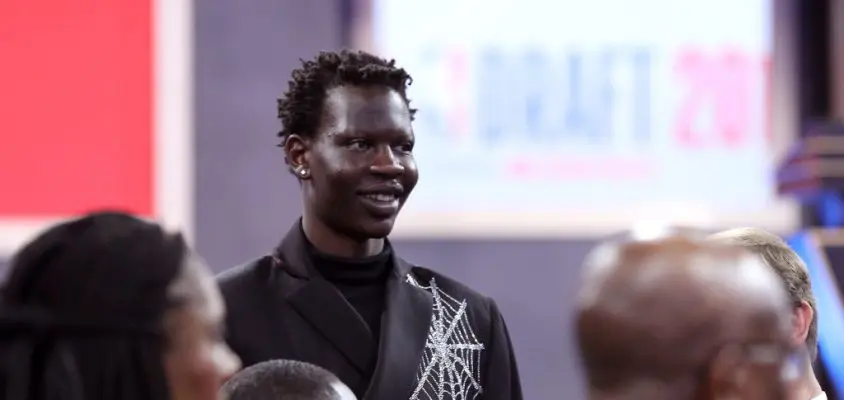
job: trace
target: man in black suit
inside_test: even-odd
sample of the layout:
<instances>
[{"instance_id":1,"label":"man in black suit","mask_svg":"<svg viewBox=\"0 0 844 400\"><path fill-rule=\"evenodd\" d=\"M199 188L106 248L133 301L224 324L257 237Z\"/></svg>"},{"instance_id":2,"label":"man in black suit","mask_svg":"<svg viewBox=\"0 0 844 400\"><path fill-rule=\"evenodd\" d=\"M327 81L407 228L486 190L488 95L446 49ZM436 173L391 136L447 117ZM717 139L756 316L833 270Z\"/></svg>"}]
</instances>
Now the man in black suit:
<instances>
[{"instance_id":1,"label":"man in black suit","mask_svg":"<svg viewBox=\"0 0 844 400\"><path fill-rule=\"evenodd\" d=\"M288 90L277 104L283 128L279 134L289 168L302 184L303 213L273 253L223 273L218 279L228 306L228 342L246 365L272 359L293 359L315 364L333 372L363 400L440 400L459 399L520 400L522 396L518 371L506 325L494 301L444 275L410 263L397 256L387 239L398 213L419 180L413 153L415 139L412 124L414 113L405 92L412 78L390 61L362 52L321 53L293 72Z\"/></svg>"}]
</instances>

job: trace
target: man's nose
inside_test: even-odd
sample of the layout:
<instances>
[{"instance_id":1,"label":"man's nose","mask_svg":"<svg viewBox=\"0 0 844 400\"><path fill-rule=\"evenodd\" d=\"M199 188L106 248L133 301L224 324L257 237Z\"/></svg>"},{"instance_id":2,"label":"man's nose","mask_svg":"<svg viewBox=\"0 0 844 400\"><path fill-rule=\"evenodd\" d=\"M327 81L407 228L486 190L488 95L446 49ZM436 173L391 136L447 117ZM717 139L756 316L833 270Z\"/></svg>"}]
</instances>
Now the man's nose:
<instances>
[{"instance_id":1,"label":"man's nose","mask_svg":"<svg viewBox=\"0 0 844 400\"><path fill-rule=\"evenodd\" d=\"M397 177L403 174L406 168L401 164L399 159L395 155L393 148L386 146L379 149L373 162L369 169L373 173L391 178Z\"/></svg>"}]
</instances>

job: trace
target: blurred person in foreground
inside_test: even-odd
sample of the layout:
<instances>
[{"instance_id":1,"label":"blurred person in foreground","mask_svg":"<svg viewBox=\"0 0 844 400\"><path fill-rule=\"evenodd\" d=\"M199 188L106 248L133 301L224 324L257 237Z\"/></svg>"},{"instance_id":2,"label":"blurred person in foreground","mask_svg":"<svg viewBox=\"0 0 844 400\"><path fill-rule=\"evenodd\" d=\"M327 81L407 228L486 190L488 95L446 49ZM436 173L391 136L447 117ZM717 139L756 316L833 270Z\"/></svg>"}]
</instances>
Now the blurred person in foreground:
<instances>
[{"instance_id":1,"label":"blurred person in foreground","mask_svg":"<svg viewBox=\"0 0 844 400\"><path fill-rule=\"evenodd\" d=\"M793 392L796 400L826 400L827 396L823 391L813 370L812 365L817 356L818 336L816 303L807 267L800 257L779 237L763 230L754 228L738 228L721 232L711 236L711 239L723 243L738 245L758 255L779 277L783 283L792 306L792 340L795 345L805 346L807 350L802 361L804 372L801 379L794 382Z\"/></svg>"},{"instance_id":2,"label":"blurred person in foreground","mask_svg":"<svg viewBox=\"0 0 844 400\"><path fill-rule=\"evenodd\" d=\"M311 364L290 360L272 360L259 363L243 369L228 380L221 390L221 397L225 400L357 400L351 390L329 371Z\"/></svg>"},{"instance_id":3,"label":"blurred person in foreground","mask_svg":"<svg viewBox=\"0 0 844 400\"><path fill-rule=\"evenodd\" d=\"M208 268L186 245L181 235L168 233L159 226L122 213L101 212L59 224L47 230L23 247L14 257L9 275L0 292L0 399L14 400L209 400L217 398L219 387L239 366L237 358L226 346L220 335L224 308L222 299Z\"/></svg>"},{"instance_id":4,"label":"blurred person in foreground","mask_svg":"<svg viewBox=\"0 0 844 400\"><path fill-rule=\"evenodd\" d=\"M247 365L273 359L294 359L321 366L338 376L361 399L439 400L460 399L512 400L522 399L519 376L507 328L495 301L434 270L411 264L400 257L387 239L402 207L416 185L419 175L413 153L416 138L412 126L415 110L410 108L406 90L412 78L392 62L364 52L323 52L293 71L288 90L277 104L283 128L279 134L287 165L300 184L303 207L302 218L293 224L274 252L219 275L219 282L228 306L227 329L229 343Z\"/></svg>"},{"instance_id":5,"label":"blurred person in foreground","mask_svg":"<svg viewBox=\"0 0 844 400\"><path fill-rule=\"evenodd\" d=\"M796 375L795 350L789 339L790 318L787 297L776 275L756 256L738 247L679 237L668 237L649 241L630 241L599 246L586 260L582 286L578 293L576 333L588 382L589 399L668 400L704 400L727 399L752 400L782 400L787 398L786 381Z\"/></svg>"}]
</instances>

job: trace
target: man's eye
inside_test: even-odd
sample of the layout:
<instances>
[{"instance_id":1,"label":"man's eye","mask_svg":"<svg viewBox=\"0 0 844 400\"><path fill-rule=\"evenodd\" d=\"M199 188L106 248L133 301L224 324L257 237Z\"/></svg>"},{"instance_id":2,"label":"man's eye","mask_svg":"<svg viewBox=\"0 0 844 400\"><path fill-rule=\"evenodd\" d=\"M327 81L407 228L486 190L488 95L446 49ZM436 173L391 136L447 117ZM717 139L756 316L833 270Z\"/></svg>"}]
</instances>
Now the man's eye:
<instances>
[{"instance_id":1,"label":"man's eye","mask_svg":"<svg viewBox=\"0 0 844 400\"><path fill-rule=\"evenodd\" d=\"M356 150L365 150L371 148L370 144L366 141L361 139L358 139L351 141L348 146L350 148Z\"/></svg>"},{"instance_id":2,"label":"man's eye","mask_svg":"<svg viewBox=\"0 0 844 400\"><path fill-rule=\"evenodd\" d=\"M406 143L399 146L399 149L403 152L410 153L412 152L414 147L414 143Z\"/></svg>"}]
</instances>

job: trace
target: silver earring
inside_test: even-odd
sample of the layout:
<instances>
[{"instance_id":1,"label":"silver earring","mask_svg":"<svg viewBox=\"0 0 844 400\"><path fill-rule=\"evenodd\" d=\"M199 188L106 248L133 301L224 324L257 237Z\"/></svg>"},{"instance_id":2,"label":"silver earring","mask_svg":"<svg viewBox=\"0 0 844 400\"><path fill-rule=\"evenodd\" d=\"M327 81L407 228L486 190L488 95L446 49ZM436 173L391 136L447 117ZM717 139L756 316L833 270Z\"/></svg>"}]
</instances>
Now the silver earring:
<instances>
[{"instance_id":1,"label":"silver earring","mask_svg":"<svg viewBox=\"0 0 844 400\"><path fill-rule=\"evenodd\" d=\"M303 178L307 177L308 173L308 171L305 167L301 166L297 168L297 173L299 177Z\"/></svg>"}]
</instances>

